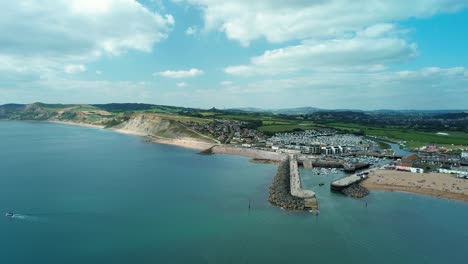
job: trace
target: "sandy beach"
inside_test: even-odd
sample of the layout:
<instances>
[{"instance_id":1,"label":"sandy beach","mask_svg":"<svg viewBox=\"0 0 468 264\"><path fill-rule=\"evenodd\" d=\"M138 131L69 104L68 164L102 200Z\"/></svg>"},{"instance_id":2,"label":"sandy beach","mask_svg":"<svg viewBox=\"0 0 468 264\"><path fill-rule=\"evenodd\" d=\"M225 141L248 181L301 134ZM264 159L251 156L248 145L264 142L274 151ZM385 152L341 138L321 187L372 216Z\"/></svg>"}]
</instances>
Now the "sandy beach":
<instances>
[{"instance_id":1,"label":"sandy beach","mask_svg":"<svg viewBox=\"0 0 468 264\"><path fill-rule=\"evenodd\" d=\"M258 160L283 161L286 157L286 155L274 152L256 149L248 148L244 148L232 146L223 145L219 145L212 149L213 154L224 154L242 156L247 157Z\"/></svg>"},{"instance_id":2,"label":"sandy beach","mask_svg":"<svg viewBox=\"0 0 468 264\"><path fill-rule=\"evenodd\" d=\"M97 125L85 123L80 123L64 121L45 121L48 122L62 124L78 126L94 128L97 128L104 129L105 127L101 125Z\"/></svg>"},{"instance_id":3,"label":"sandy beach","mask_svg":"<svg viewBox=\"0 0 468 264\"><path fill-rule=\"evenodd\" d=\"M119 133L130 135L138 136L142 137L149 136L145 133L139 132L123 129L109 129L109 130Z\"/></svg>"},{"instance_id":4,"label":"sandy beach","mask_svg":"<svg viewBox=\"0 0 468 264\"><path fill-rule=\"evenodd\" d=\"M454 175L438 173L429 173L419 174L399 171L374 169L369 171L369 178L360 183L361 185L371 190L377 190L398 191L415 193L456 200L468 201L468 180L458 178Z\"/></svg>"},{"instance_id":5,"label":"sandy beach","mask_svg":"<svg viewBox=\"0 0 468 264\"><path fill-rule=\"evenodd\" d=\"M153 137L152 142L163 144L172 145L187 148L200 150L204 150L212 147L216 145L215 143L210 143L191 140L192 139L186 138L174 139L157 137Z\"/></svg>"},{"instance_id":6,"label":"sandy beach","mask_svg":"<svg viewBox=\"0 0 468 264\"><path fill-rule=\"evenodd\" d=\"M243 148L232 146L227 146L214 143L203 142L194 140L190 138L180 138L176 139L151 136L151 141L155 143L170 145L193 149L200 150L205 150L210 148L216 146L213 150L213 154L224 154L242 156L251 158L256 160L271 161L279 161L284 160L285 156L281 154L273 152L247 148ZM119 133L143 137L147 137L150 136L146 133L134 131L126 129L114 129L110 128L109 130ZM48 121L55 123L79 126L95 128L106 129L104 126L82 123L69 122L59 121Z\"/></svg>"},{"instance_id":7,"label":"sandy beach","mask_svg":"<svg viewBox=\"0 0 468 264\"><path fill-rule=\"evenodd\" d=\"M163 144L172 145L181 147L194 149L201 150L205 150L217 144L195 141L188 138L174 139L167 138L157 137L152 136L152 142ZM78 126L94 128L107 129L103 126L84 123L69 122L61 121L46 121L48 122L62 124ZM149 136L148 134L141 132L134 131L125 129L114 129L110 128L108 130L124 134L145 137Z\"/></svg>"}]
</instances>

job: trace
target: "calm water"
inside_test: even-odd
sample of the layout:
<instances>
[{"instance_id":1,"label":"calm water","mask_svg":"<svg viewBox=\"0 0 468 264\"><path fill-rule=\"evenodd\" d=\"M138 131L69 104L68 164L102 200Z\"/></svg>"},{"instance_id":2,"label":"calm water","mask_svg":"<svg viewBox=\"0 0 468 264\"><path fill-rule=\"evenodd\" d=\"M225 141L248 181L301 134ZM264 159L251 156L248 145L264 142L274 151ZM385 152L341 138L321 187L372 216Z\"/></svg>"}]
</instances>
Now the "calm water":
<instances>
[{"instance_id":1,"label":"calm water","mask_svg":"<svg viewBox=\"0 0 468 264\"><path fill-rule=\"evenodd\" d=\"M229 156L194 156L195 151L145 142L140 138L95 129L43 123L0 121L0 253L1 263L211 263L328 263L466 263L466 248L468 241L468 204L402 193L374 192L367 198L368 207L361 201L330 193L327 186L317 187L320 182L327 183L338 176L313 176L310 170L303 170L304 185L315 190L318 194L321 213L317 218L308 213L292 213L270 206L267 202L267 189L276 170L275 166L251 163L245 158ZM20 214L22 218L8 219L2 215L9 210ZM249 198L253 209L247 211Z\"/></svg>"}]
</instances>

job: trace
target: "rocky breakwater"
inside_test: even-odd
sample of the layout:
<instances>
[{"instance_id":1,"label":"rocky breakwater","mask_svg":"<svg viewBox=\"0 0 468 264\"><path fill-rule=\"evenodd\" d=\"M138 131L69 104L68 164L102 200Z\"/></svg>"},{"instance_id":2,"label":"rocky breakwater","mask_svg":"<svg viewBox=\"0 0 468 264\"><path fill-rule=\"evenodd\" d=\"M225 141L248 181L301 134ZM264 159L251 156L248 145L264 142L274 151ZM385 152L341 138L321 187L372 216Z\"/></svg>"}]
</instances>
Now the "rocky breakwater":
<instances>
[{"instance_id":1,"label":"rocky breakwater","mask_svg":"<svg viewBox=\"0 0 468 264\"><path fill-rule=\"evenodd\" d=\"M313 209L317 211L318 207L314 192L307 190L303 190L302 187L299 175L297 161L294 157L290 157L279 164L277 173L270 189L269 201L273 204L289 210L304 210Z\"/></svg>"},{"instance_id":2,"label":"rocky breakwater","mask_svg":"<svg viewBox=\"0 0 468 264\"><path fill-rule=\"evenodd\" d=\"M336 191L355 198L362 198L368 195L369 191L365 188L358 184L360 183L360 182L368 177L368 172L363 172L361 173L355 174L340 179L332 182L330 187L332 191Z\"/></svg>"},{"instance_id":3,"label":"rocky breakwater","mask_svg":"<svg viewBox=\"0 0 468 264\"><path fill-rule=\"evenodd\" d=\"M269 202L274 205L290 210L306 210L304 199L293 196L290 191L290 168L288 160L284 160L279 164L278 168L277 173L270 188L269 197Z\"/></svg>"},{"instance_id":4,"label":"rocky breakwater","mask_svg":"<svg viewBox=\"0 0 468 264\"><path fill-rule=\"evenodd\" d=\"M348 196L359 199L364 197L368 195L369 194L369 190L359 184L353 184L348 187L342 190L342 194L343 193Z\"/></svg>"}]
</instances>

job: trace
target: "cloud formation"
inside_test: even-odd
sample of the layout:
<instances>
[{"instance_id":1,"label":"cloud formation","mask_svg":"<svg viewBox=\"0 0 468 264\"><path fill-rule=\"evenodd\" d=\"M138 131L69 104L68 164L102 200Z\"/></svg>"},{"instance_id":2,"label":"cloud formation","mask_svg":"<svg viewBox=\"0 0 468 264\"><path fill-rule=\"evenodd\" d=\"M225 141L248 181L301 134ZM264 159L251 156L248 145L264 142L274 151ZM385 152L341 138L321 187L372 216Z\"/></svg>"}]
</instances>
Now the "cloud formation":
<instances>
[{"instance_id":1,"label":"cloud formation","mask_svg":"<svg viewBox=\"0 0 468 264\"><path fill-rule=\"evenodd\" d=\"M81 73L86 71L86 67L84 65L80 64L69 64L64 66L64 71L69 74Z\"/></svg>"},{"instance_id":2,"label":"cloud formation","mask_svg":"<svg viewBox=\"0 0 468 264\"><path fill-rule=\"evenodd\" d=\"M245 84L228 86L221 89L199 90L196 94L192 93L185 95L201 100L202 104L215 100L220 105L236 107L248 107L253 106L267 108L295 107L302 106L311 106L334 109L344 108L365 109L446 109L449 104L451 109L466 109L466 103L460 99L468 90L468 69L461 67L447 68L429 67L416 70L388 72L347 72L319 73L294 77L273 78L251 81ZM223 101L215 98L230 98ZM259 102L258 98L263 98Z\"/></svg>"},{"instance_id":3,"label":"cloud formation","mask_svg":"<svg viewBox=\"0 0 468 264\"><path fill-rule=\"evenodd\" d=\"M386 69L386 65L405 61L416 57L417 53L417 47L415 43L409 43L401 37L399 31L393 24L379 24L358 32L352 36L345 38L326 40L303 40L300 45L289 46L278 49L265 51L261 56L253 57L248 65L231 66L226 68L225 72L229 74L241 76L287 74L305 70L322 71L345 71L362 70L373 71Z\"/></svg>"},{"instance_id":4,"label":"cloud formation","mask_svg":"<svg viewBox=\"0 0 468 264\"><path fill-rule=\"evenodd\" d=\"M168 71L157 72L153 73L153 76L159 76L169 78L179 79L182 78L189 78L199 76L205 73L202 70L194 68L187 70L166 70Z\"/></svg>"},{"instance_id":5,"label":"cloud formation","mask_svg":"<svg viewBox=\"0 0 468 264\"><path fill-rule=\"evenodd\" d=\"M176 2L187 2L202 9L205 30L217 30L225 33L227 38L238 41L243 45L249 45L252 41L262 38L274 43L312 38L326 38L340 36L349 32L358 31L365 27L390 21L403 20L409 18L421 18L428 17L441 13L454 12L468 6L468 1L452 0L395 0L389 1L367 0L356 1L352 0L292 0L288 1L278 0L227 0L223 1L213 0L180 0Z\"/></svg>"},{"instance_id":6,"label":"cloud formation","mask_svg":"<svg viewBox=\"0 0 468 264\"><path fill-rule=\"evenodd\" d=\"M144 52L150 52L154 44L166 38L174 24L174 18L168 14L164 16L149 10L138 2L134 0L46 0L42 1L3 1L0 13L0 33L2 37L0 44L0 57L3 61L0 70L19 73L27 72L45 75L64 69L69 64L81 65L105 55L110 56L117 56L129 50L136 50Z\"/></svg>"}]
</instances>

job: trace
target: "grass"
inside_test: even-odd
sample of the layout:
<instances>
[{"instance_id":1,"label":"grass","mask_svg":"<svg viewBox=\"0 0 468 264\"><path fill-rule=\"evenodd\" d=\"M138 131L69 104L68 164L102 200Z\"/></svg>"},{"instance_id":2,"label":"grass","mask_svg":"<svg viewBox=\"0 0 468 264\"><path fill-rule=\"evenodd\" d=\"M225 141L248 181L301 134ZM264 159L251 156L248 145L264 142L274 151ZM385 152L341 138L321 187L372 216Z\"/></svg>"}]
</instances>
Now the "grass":
<instances>
[{"instance_id":1,"label":"grass","mask_svg":"<svg viewBox=\"0 0 468 264\"><path fill-rule=\"evenodd\" d=\"M260 131L265 132L271 132L276 133L285 132L289 132L295 130L301 129L302 130L308 130L317 129L317 125L307 124L289 124L287 125L274 125L262 126L258 128Z\"/></svg>"},{"instance_id":2,"label":"grass","mask_svg":"<svg viewBox=\"0 0 468 264\"><path fill-rule=\"evenodd\" d=\"M408 147L413 148L420 147L428 144L432 144L442 145L453 148L452 144L463 146L468 146L468 133L459 131L437 131L440 132L444 132L450 134L447 136L437 135L436 132L428 132L424 131L408 130L404 128L390 127L376 127L353 124L335 123L331 123L326 125L337 129L358 132L362 131L369 136L376 136L383 139L387 139L393 141L406 141Z\"/></svg>"},{"instance_id":3,"label":"grass","mask_svg":"<svg viewBox=\"0 0 468 264\"><path fill-rule=\"evenodd\" d=\"M262 121L262 123L264 126L273 125L287 125L291 124L291 122L281 121L265 120L267 121Z\"/></svg>"},{"instance_id":4,"label":"grass","mask_svg":"<svg viewBox=\"0 0 468 264\"><path fill-rule=\"evenodd\" d=\"M213 121L210 119L201 118L197 117L188 116L173 114L159 113L155 113L156 116L159 116L163 118L178 121L189 121L201 123L208 123Z\"/></svg>"}]
</instances>

